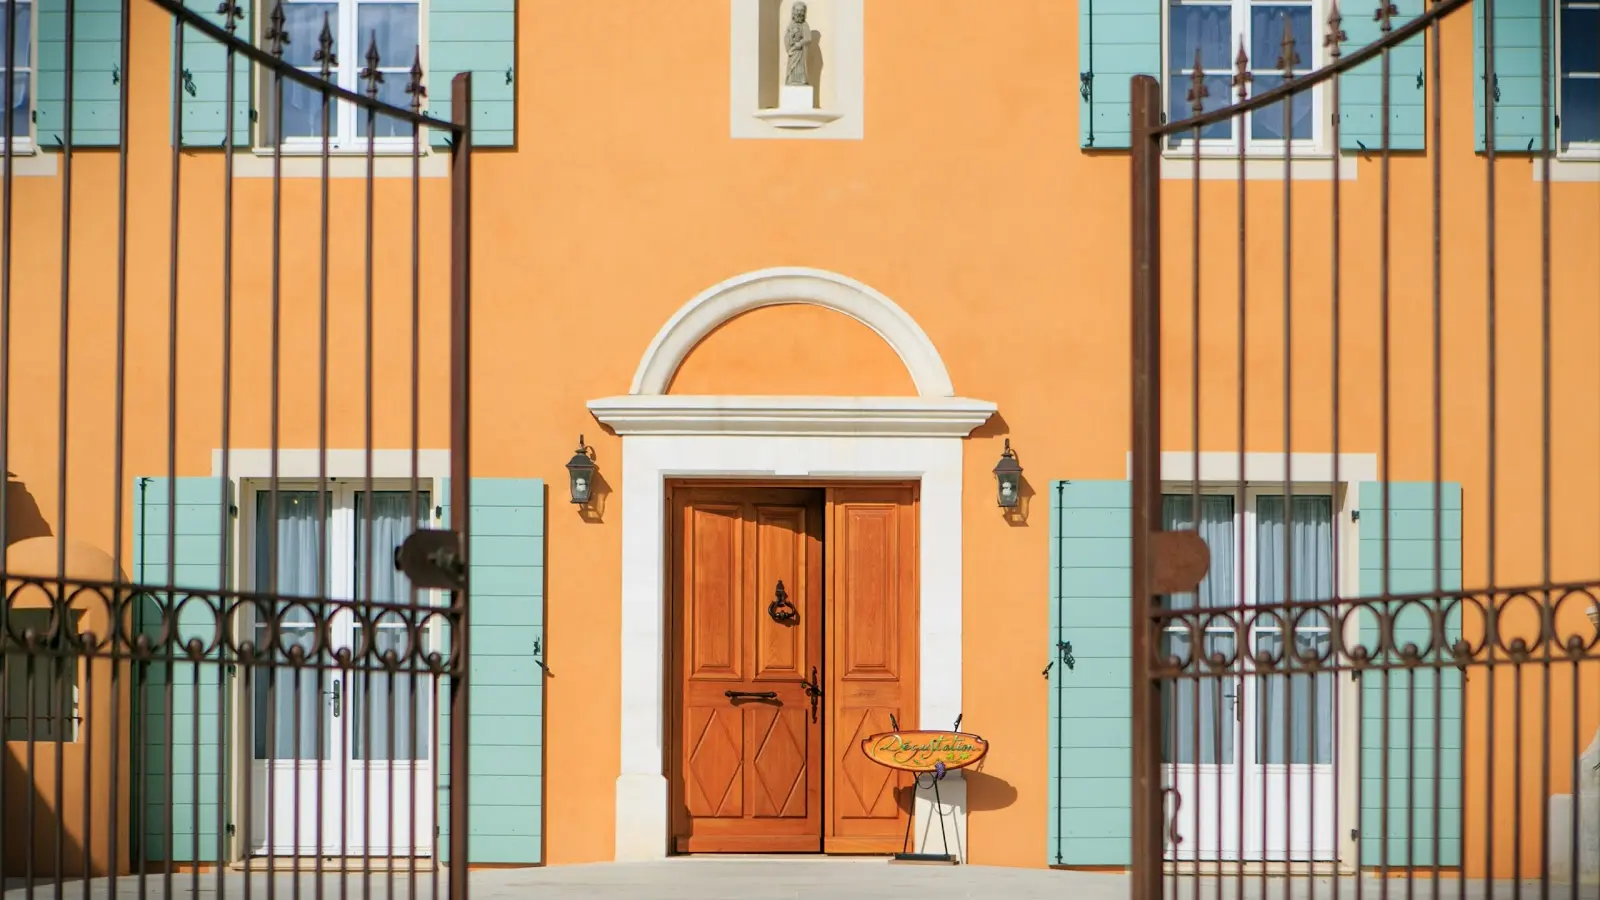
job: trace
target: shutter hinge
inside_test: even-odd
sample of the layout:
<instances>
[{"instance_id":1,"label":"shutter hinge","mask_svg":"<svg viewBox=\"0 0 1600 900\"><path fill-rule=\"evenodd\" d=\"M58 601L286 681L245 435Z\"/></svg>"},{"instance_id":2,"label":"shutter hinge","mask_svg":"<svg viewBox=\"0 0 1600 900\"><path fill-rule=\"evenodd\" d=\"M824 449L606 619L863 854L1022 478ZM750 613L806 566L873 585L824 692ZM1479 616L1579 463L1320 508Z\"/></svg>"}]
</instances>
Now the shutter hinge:
<instances>
[{"instance_id":1,"label":"shutter hinge","mask_svg":"<svg viewBox=\"0 0 1600 900\"><path fill-rule=\"evenodd\" d=\"M1351 512L1352 521L1359 521L1361 516L1361 511L1358 509Z\"/></svg>"},{"instance_id":2,"label":"shutter hinge","mask_svg":"<svg viewBox=\"0 0 1600 900\"><path fill-rule=\"evenodd\" d=\"M192 97L197 96L197 91L191 70L184 68L181 73L184 91Z\"/></svg>"},{"instance_id":3,"label":"shutter hinge","mask_svg":"<svg viewBox=\"0 0 1600 900\"><path fill-rule=\"evenodd\" d=\"M230 822L226 824L225 831L227 836L231 837L235 835L235 827L234 823Z\"/></svg>"},{"instance_id":4,"label":"shutter hinge","mask_svg":"<svg viewBox=\"0 0 1600 900\"><path fill-rule=\"evenodd\" d=\"M1353 827L1350 831L1350 836L1351 840L1357 840L1359 837L1359 829Z\"/></svg>"},{"instance_id":5,"label":"shutter hinge","mask_svg":"<svg viewBox=\"0 0 1600 900\"><path fill-rule=\"evenodd\" d=\"M230 515L235 518L237 518L239 513L237 505L233 504L230 504L229 509Z\"/></svg>"},{"instance_id":6,"label":"shutter hinge","mask_svg":"<svg viewBox=\"0 0 1600 900\"><path fill-rule=\"evenodd\" d=\"M114 64L111 75L112 75L112 83L115 85L120 85L120 64Z\"/></svg>"},{"instance_id":7,"label":"shutter hinge","mask_svg":"<svg viewBox=\"0 0 1600 900\"><path fill-rule=\"evenodd\" d=\"M513 67L508 67L505 72L505 85L512 85L514 80L513 71Z\"/></svg>"},{"instance_id":8,"label":"shutter hinge","mask_svg":"<svg viewBox=\"0 0 1600 900\"><path fill-rule=\"evenodd\" d=\"M1425 69L1420 68L1416 79L1416 88L1419 90L1423 90L1425 83Z\"/></svg>"},{"instance_id":9,"label":"shutter hinge","mask_svg":"<svg viewBox=\"0 0 1600 900\"><path fill-rule=\"evenodd\" d=\"M1080 73L1080 96L1085 101L1089 101L1092 96L1092 83L1094 76L1093 71L1085 71Z\"/></svg>"},{"instance_id":10,"label":"shutter hinge","mask_svg":"<svg viewBox=\"0 0 1600 900\"><path fill-rule=\"evenodd\" d=\"M1075 659L1071 643L1067 641L1060 641L1057 646L1059 659L1066 668L1070 670L1075 669Z\"/></svg>"},{"instance_id":11,"label":"shutter hinge","mask_svg":"<svg viewBox=\"0 0 1600 900\"><path fill-rule=\"evenodd\" d=\"M541 639L535 638L533 645L533 657L535 662L541 669L547 677L553 677L553 675L542 658L542 648Z\"/></svg>"}]
</instances>

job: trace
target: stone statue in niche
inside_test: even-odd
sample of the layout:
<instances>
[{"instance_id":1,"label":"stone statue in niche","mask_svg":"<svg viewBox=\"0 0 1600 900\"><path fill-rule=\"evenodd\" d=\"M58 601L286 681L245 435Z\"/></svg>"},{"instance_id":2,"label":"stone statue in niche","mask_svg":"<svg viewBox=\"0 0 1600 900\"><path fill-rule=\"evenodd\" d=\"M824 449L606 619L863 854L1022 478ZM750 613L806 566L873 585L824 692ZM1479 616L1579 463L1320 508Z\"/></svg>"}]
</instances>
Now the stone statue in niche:
<instances>
[{"instance_id":1,"label":"stone statue in niche","mask_svg":"<svg viewBox=\"0 0 1600 900\"><path fill-rule=\"evenodd\" d=\"M793 6L791 14L791 23L787 26L784 37L784 43L787 55L785 86L810 86L807 55L814 39L813 34L807 22L807 6L804 0L799 0Z\"/></svg>"}]
</instances>

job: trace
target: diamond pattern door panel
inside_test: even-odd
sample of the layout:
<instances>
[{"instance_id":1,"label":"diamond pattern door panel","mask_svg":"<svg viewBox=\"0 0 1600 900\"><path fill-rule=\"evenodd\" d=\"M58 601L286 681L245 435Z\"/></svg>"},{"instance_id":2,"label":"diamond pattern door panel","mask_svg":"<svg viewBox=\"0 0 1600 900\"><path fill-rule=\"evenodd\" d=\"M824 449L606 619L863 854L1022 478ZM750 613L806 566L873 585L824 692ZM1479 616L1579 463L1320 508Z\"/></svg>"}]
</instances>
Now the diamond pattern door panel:
<instances>
[{"instance_id":1,"label":"diamond pattern door panel","mask_svg":"<svg viewBox=\"0 0 1600 900\"><path fill-rule=\"evenodd\" d=\"M676 759L673 765L673 831L678 852L817 852L822 845L822 706L806 688L822 665L822 505L820 492L800 490L695 488L674 491L672 595Z\"/></svg>"}]
</instances>

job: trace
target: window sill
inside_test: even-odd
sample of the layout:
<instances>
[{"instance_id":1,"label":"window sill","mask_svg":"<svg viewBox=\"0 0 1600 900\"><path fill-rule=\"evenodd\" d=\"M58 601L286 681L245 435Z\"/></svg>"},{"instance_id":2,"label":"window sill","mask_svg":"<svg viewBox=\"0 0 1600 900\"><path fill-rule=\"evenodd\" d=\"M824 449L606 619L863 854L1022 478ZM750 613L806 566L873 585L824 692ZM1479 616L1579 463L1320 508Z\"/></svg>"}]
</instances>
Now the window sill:
<instances>
[{"instance_id":1,"label":"window sill","mask_svg":"<svg viewBox=\"0 0 1600 900\"><path fill-rule=\"evenodd\" d=\"M1591 152L1557 154L1550 162L1549 181L1554 182L1566 182L1593 183L1600 182L1600 155ZM1544 180L1545 159L1535 154L1530 160L1531 179L1535 182ZM1497 158L1506 158L1497 154Z\"/></svg>"},{"instance_id":2,"label":"window sill","mask_svg":"<svg viewBox=\"0 0 1600 900\"><path fill-rule=\"evenodd\" d=\"M1331 181L1336 171L1341 181L1356 181L1358 169L1355 158L1326 152L1325 150L1295 151L1288 161L1290 178L1296 181ZM1247 150L1244 159L1245 181L1284 181L1286 162L1280 151L1276 156ZM1239 156L1237 152L1224 153L1202 150L1199 165L1199 180L1239 180ZM1189 180L1196 176L1193 150L1174 149L1162 152L1161 175L1162 179Z\"/></svg>"},{"instance_id":3,"label":"window sill","mask_svg":"<svg viewBox=\"0 0 1600 900\"><path fill-rule=\"evenodd\" d=\"M256 147L250 152L236 155L234 164L236 178L271 178L277 170L286 178L322 178L324 157L320 148L285 148L276 154L272 148ZM443 178L449 175L449 155L431 152L425 143L421 156L413 155L410 147L386 149L375 148L371 174L378 179L411 178L416 170L424 178ZM368 176L368 161L366 150L330 149L327 155L328 176L333 179L360 179Z\"/></svg>"}]
</instances>

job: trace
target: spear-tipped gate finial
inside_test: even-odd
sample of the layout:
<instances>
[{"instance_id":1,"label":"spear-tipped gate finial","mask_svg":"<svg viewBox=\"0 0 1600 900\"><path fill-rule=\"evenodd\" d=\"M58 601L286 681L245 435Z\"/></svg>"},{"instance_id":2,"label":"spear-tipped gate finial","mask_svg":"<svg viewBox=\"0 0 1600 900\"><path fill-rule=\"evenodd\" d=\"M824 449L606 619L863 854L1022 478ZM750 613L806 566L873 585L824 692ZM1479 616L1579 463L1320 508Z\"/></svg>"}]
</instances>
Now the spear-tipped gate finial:
<instances>
[{"instance_id":1,"label":"spear-tipped gate finial","mask_svg":"<svg viewBox=\"0 0 1600 900\"><path fill-rule=\"evenodd\" d=\"M1342 17L1337 0L1331 0L1327 21L1327 32L1324 37L1323 42L1324 47L1328 49L1329 57L1335 61L1342 56L1342 43L1349 38L1342 28Z\"/></svg>"},{"instance_id":2,"label":"spear-tipped gate finial","mask_svg":"<svg viewBox=\"0 0 1600 900\"><path fill-rule=\"evenodd\" d=\"M426 88L423 82L424 71L420 61L420 47L418 47L414 61L409 73L410 77L405 87L405 91L410 97L410 106L413 112L420 112L424 104L427 94Z\"/></svg>"},{"instance_id":3,"label":"spear-tipped gate finial","mask_svg":"<svg viewBox=\"0 0 1600 900\"><path fill-rule=\"evenodd\" d=\"M1235 70L1231 82L1236 91L1237 98L1241 100L1248 98L1249 85L1253 82L1253 76L1249 69L1249 59L1241 36L1239 48L1234 60Z\"/></svg>"},{"instance_id":4,"label":"spear-tipped gate finial","mask_svg":"<svg viewBox=\"0 0 1600 900\"><path fill-rule=\"evenodd\" d=\"M276 0L269 16L269 26L264 36L269 45L271 54L281 59L284 54L284 47L291 43L290 38L285 26L287 18L283 8L283 0Z\"/></svg>"},{"instance_id":5,"label":"spear-tipped gate finial","mask_svg":"<svg viewBox=\"0 0 1600 900\"><path fill-rule=\"evenodd\" d=\"M379 69L381 59L376 39L376 30L373 30L366 56L367 65L361 72L359 77L367 82L366 93L369 98L376 100L379 94L379 87L384 81L384 75Z\"/></svg>"},{"instance_id":6,"label":"spear-tipped gate finial","mask_svg":"<svg viewBox=\"0 0 1600 900\"><path fill-rule=\"evenodd\" d=\"M1293 77L1294 68L1301 60L1297 52L1296 43L1293 34L1293 30L1287 15L1283 15L1281 19L1282 29L1282 37L1280 45L1280 54L1276 62L1276 68L1281 70L1286 80Z\"/></svg>"},{"instance_id":7,"label":"spear-tipped gate finial","mask_svg":"<svg viewBox=\"0 0 1600 900\"><path fill-rule=\"evenodd\" d=\"M1204 111L1204 98L1210 95L1204 80L1204 75L1202 69L1202 55L1200 49L1197 45L1195 52L1194 65L1191 76L1191 83L1187 96L1191 111L1194 115L1198 115Z\"/></svg>"},{"instance_id":8,"label":"spear-tipped gate finial","mask_svg":"<svg viewBox=\"0 0 1600 900\"><path fill-rule=\"evenodd\" d=\"M313 57L314 61L320 63L322 80L331 80L333 70L338 64L335 48L335 39L331 29L330 14L325 12L323 25L319 38L319 46Z\"/></svg>"}]
</instances>

